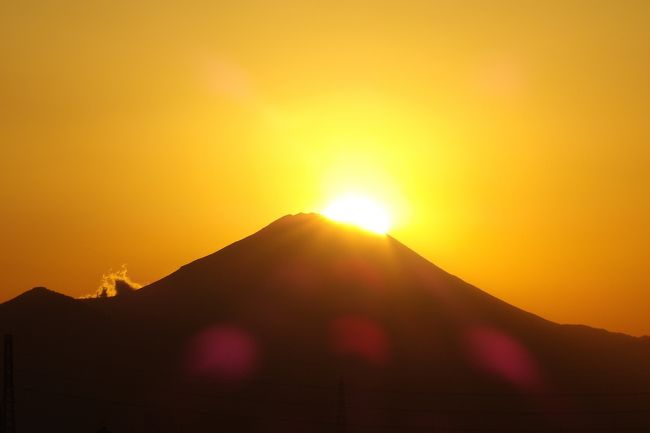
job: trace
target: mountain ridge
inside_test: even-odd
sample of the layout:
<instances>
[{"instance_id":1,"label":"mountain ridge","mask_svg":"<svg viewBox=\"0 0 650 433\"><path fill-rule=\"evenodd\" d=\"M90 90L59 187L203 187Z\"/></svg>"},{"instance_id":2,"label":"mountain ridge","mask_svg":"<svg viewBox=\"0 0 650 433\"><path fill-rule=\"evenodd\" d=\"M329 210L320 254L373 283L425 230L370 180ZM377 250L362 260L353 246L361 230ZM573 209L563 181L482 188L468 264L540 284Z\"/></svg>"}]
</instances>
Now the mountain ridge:
<instances>
[{"instance_id":1,"label":"mountain ridge","mask_svg":"<svg viewBox=\"0 0 650 433\"><path fill-rule=\"evenodd\" d=\"M390 235L377 235L351 225L335 222L318 213L300 213L285 215L275 220L252 234L230 244L214 252L185 264L166 276L137 290L137 292L148 292L167 279L173 277L177 274L185 272L195 266L209 265L211 261L217 259L231 251L253 240L258 236L275 230L293 226L297 224L316 223L330 226L338 230L361 237L374 240L386 239L394 245L408 253L423 263L434 266L436 270L443 273L450 278L457 280L462 284L473 288L492 299L514 309L543 321L555 324L559 326L588 329L596 331L604 331L611 334L627 336L638 339L650 338L650 336L635 336L589 325L574 323L560 323L551 321L537 314L522 309L514 305L504 301L468 283L458 276L450 273L437 266L425 257L410 249ZM62 302L67 302L77 300L85 300L89 298L76 298L42 287L35 287L19 295L0 304L1 305L10 305L16 302L43 302L56 299Z\"/></svg>"}]
</instances>

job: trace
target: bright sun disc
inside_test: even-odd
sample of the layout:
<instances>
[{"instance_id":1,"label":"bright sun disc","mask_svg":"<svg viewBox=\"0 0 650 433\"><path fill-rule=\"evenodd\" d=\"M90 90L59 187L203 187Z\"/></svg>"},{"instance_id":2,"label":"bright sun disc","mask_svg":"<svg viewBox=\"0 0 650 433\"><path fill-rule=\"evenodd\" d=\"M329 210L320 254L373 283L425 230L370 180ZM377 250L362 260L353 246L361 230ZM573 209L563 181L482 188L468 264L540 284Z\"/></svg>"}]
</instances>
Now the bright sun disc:
<instances>
[{"instance_id":1,"label":"bright sun disc","mask_svg":"<svg viewBox=\"0 0 650 433\"><path fill-rule=\"evenodd\" d=\"M328 206L323 212L324 215L332 220L357 226L366 230L381 234L385 234L390 229L390 219L386 210L369 198L356 196L346 196L335 201Z\"/></svg>"}]
</instances>

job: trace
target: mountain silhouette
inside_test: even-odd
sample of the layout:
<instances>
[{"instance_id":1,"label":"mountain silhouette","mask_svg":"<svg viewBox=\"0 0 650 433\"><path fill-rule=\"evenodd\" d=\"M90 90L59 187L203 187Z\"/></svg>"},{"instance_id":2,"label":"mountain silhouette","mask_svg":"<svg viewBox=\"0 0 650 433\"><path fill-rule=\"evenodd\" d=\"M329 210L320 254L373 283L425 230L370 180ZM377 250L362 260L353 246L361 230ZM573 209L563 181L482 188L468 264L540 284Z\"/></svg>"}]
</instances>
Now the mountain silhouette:
<instances>
[{"instance_id":1,"label":"mountain silhouette","mask_svg":"<svg viewBox=\"0 0 650 433\"><path fill-rule=\"evenodd\" d=\"M91 432L105 426L112 432L396 432L495 431L499 432L650 431L650 340L581 326L556 324L514 307L440 269L390 236L379 236L330 221L315 213L285 216L252 235L185 266L151 285L110 298L74 299L38 287L0 306L0 332L14 334L17 425L20 432Z\"/></svg>"}]
</instances>

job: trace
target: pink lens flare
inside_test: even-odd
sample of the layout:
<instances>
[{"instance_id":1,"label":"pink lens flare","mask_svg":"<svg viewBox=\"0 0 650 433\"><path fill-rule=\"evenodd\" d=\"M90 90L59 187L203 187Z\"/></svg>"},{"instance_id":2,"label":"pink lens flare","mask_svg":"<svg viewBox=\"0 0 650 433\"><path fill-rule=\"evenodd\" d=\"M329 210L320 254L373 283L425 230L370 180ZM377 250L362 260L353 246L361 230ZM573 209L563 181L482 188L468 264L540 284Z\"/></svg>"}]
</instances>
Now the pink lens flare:
<instances>
[{"instance_id":1,"label":"pink lens flare","mask_svg":"<svg viewBox=\"0 0 650 433\"><path fill-rule=\"evenodd\" d=\"M248 378L254 374L259 360L258 348L252 336L241 328L229 325L221 325L208 328L199 333L193 340L190 345L188 361L189 370L192 375L223 381L240 381Z\"/></svg>"},{"instance_id":2,"label":"pink lens flare","mask_svg":"<svg viewBox=\"0 0 650 433\"><path fill-rule=\"evenodd\" d=\"M527 349L512 337L494 328L488 327L475 327L468 332L466 336L467 350L472 362L485 371L495 374L520 388L532 391L540 388L541 384L540 374L537 364Z\"/></svg>"}]
</instances>

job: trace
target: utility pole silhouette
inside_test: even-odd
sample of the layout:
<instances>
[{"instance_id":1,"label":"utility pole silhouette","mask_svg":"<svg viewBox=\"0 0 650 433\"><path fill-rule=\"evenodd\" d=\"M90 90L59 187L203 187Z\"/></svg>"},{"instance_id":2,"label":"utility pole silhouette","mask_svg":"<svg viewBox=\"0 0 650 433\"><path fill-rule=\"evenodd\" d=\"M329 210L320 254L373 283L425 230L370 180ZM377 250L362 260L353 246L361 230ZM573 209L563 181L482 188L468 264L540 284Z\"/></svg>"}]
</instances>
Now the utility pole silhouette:
<instances>
[{"instance_id":1,"label":"utility pole silhouette","mask_svg":"<svg viewBox=\"0 0 650 433\"><path fill-rule=\"evenodd\" d=\"M338 391L337 413L336 420L336 433L347 433L347 426L346 405L345 390L344 381L342 377L340 379Z\"/></svg>"},{"instance_id":2,"label":"utility pole silhouette","mask_svg":"<svg viewBox=\"0 0 650 433\"><path fill-rule=\"evenodd\" d=\"M13 378L13 343L12 336L8 334L4 336L4 353L3 376L3 390L1 410L1 418L0 433L15 433L15 400Z\"/></svg>"}]
</instances>

